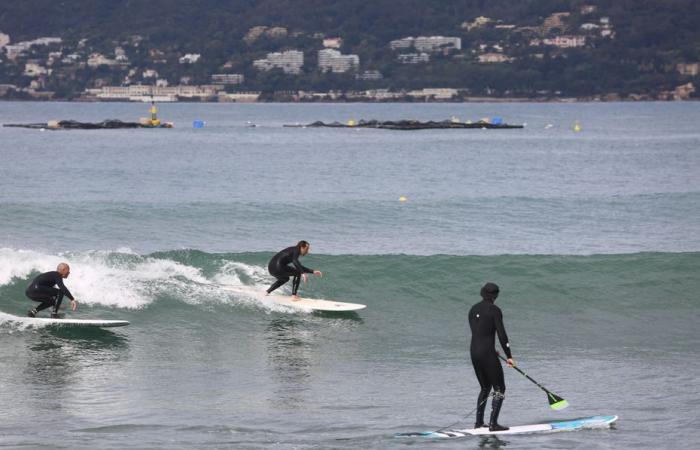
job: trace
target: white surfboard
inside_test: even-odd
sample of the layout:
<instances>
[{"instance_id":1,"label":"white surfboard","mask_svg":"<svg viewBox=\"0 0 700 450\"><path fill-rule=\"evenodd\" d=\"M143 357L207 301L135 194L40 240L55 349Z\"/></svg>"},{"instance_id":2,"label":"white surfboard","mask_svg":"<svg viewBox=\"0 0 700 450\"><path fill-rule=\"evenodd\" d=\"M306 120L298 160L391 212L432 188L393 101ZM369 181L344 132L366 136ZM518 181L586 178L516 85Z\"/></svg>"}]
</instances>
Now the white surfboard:
<instances>
[{"instance_id":1,"label":"white surfboard","mask_svg":"<svg viewBox=\"0 0 700 450\"><path fill-rule=\"evenodd\" d=\"M565 421L558 421L539 424L516 426L510 427L509 430L494 432L489 431L488 427L473 429L451 429L425 432L409 433L398 433L395 437L416 437L439 438L452 438L469 436L492 435L508 435L519 434L542 433L600 428L609 428L619 417L615 415L610 416L594 416Z\"/></svg>"},{"instance_id":2,"label":"white surfboard","mask_svg":"<svg viewBox=\"0 0 700 450\"><path fill-rule=\"evenodd\" d=\"M223 286L224 290L257 300L264 304L269 302L277 305L309 311L327 311L344 312L360 310L366 308L366 305L353 303L341 302L332 300L304 298L294 301L290 295L271 294L266 295L266 291L247 286Z\"/></svg>"},{"instance_id":3,"label":"white surfboard","mask_svg":"<svg viewBox=\"0 0 700 450\"><path fill-rule=\"evenodd\" d=\"M21 317L8 314L1 314L8 320L26 325L49 326L74 327L97 327L101 328L126 326L130 324L130 322L123 320L111 320L89 319L69 319L63 318L55 319L43 317L37 317L33 318L29 317Z\"/></svg>"}]
</instances>

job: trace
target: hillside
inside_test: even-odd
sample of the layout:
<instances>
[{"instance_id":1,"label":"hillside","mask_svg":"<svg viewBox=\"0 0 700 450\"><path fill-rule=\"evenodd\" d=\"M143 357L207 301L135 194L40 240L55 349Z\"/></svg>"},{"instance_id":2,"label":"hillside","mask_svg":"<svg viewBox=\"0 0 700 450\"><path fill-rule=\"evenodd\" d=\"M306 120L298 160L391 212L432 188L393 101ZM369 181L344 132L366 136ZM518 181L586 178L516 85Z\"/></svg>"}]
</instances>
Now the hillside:
<instances>
[{"instance_id":1,"label":"hillside","mask_svg":"<svg viewBox=\"0 0 700 450\"><path fill-rule=\"evenodd\" d=\"M0 33L8 34L11 45L44 37L60 37L63 42L37 46L12 55L6 50L0 58L0 83L55 92L58 98L72 98L87 89L108 85L155 84L211 84L213 74L241 74L240 79L226 83L225 91L250 90L269 92L300 90L327 91L331 90L455 88L472 95L529 97L644 96L657 97L689 82L697 86L700 55L700 2L689 0L592 0L588 1L536 0L345 1L333 0L194 0L173 2L164 0L78 0L68 1L26 0L0 3ZM391 41L418 36L459 38L459 44L440 44L426 50L413 42L407 47L392 48ZM303 64L276 61L267 54L289 50L302 52ZM324 49L324 38L342 38L334 43L327 69L319 65L318 51Z\"/></svg>"}]
</instances>

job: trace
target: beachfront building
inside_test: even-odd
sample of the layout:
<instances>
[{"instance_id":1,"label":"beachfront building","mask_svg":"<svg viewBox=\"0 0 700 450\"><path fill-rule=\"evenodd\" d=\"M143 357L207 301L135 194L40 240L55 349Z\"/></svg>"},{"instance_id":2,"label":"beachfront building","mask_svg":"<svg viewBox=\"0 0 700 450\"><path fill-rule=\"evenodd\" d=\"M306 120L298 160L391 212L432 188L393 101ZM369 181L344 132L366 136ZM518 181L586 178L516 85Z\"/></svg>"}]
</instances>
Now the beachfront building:
<instances>
[{"instance_id":1,"label":"beachfront building","mask_svg":"<svg viewBox=\"0 0 700 450\"><path fill-rule=\"evenodd\" d=\"M332 71L334 73L343 73L352 70L356 70L359 66L359 56L354 54L342 55L340 51L328 48L318 51L318 66L321 71L324 72Z\"/></svg>"},{"instance_id":2,"label":"beachfront building","mask_svg":"<svg viewBox=\"0 0 700 450\"><path fill-rule=\"evenodd\" d=\"M426 53L410 53L406 54L399 54L396 59L402 64L411 64L428 63L430 60L430 55Z\"/></svg>"},{"instance_id":3,"label":"beachfront building","mask_svg":"<svg viewBox=\"0 0 700 450\"><path fill-rule=\"evenodd\" d=\"M218 101L222 102L226 102L247 103L257 102L260 96L261 92L257 91L252 91L250 92L246 92L224 93L222 92L218 94Z\"/></svg>"},{"instance_id":4,"label":"beachfront building","mask_svg":"<svg viewBox=\"0 0 700 450\"><path fill-rule=\"evenodd\" d=\"M222 86L207 85L195 86L163 86L141 85L133 85L131 86L104 86L96 93L96 97L102 99L137 101L146 101L152 97L162 99L177 100L177 98L203 99L216 97L223 88Z\"/></svg>"},{"instance_id":5,"label":"beachfront building","mask_svg":"<svg viewBox=\"0 0 700 450\"><path fill-rule=\"evenodd\" d=\"M457 96L459 92L457 89L449 88L423 88L425 89L409 91L406 95L417 99L426 99L443 100L450 100Z\"/></svg>"},{"instance_id":6,"label":"beachfront building","mask_svg":"<svg viewBox=\"0 0 700 450\"><path fill-rule=\"evenodd\" d=\"M244 83L244 74L214 74L211 76L212 84L219 85L236 85Z\"/></svg>"},{"instance_id":7,"label":"beachfront building","mask_svg":"<svg viewBox=\"0 0 700 450\"><path fill-rule=\"evenodd\" d=\"M256 60L252 63L254 67L259 70L268 71L277 68L281 68L284 73L293 74L300 74L304 61L304 55L302 51L294 50L282 52L268 53L266 58Z\"/></svg>"}]
</instances>

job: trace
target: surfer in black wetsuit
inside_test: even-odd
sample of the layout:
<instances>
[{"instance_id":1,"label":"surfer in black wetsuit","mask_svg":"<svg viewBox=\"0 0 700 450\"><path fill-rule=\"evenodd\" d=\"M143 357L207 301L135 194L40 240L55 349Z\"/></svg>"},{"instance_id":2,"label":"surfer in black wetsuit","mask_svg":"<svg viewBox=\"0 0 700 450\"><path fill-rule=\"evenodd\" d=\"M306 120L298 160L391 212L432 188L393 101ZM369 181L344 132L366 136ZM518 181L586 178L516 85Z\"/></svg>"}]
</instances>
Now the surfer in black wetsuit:
<instances>
[{"instance_id":1,"label":"surfer in black wetsuit","mask_svg":"<svg viewBox=\"0 0 700 450\"><path fill-rule=\"evenodd\" d=\"M301 279L306 283L308 273L312 273L315 275L322 276L322 271L314 270L305 267L299 261L299 257L307 255L310 249L310 244L303 240L298 242L296 246L286 248L275 255L270 261L268 265L269 273L277 279L267 290L268 295L288 281L290 277L293 277L292 292L293 300L299 300L297 293Z\"/></svg>"},{"instance_id":2,"label":"surfer in black wetsuit","mask_svg":"<svg viewBox=\"0 0 700 450\"><path fill-rule=\"evenodd\" d=\"M60 263L55 271L43 273L37 276L29 285L26 289L25 293L27 297L34 301L41 302L39 306L28 311L28 317L35 317L38 312L52 306L54 307L50 318L59 318L58 311L64 295L70 299L72 310L77 309L77 302L71 293L64 285L63 280L69 276L70 272L70 268L68 264L64 263Z\"/></svg>"},{"instance_id":3,"label":"surfer in black wetsuit","mask_svg":"<svg viewBox=\"0 0 700 450\"><path fill-rule=\"evenodd\" d=\"M481 290L482 301L474 305L469 312L469 322L472 334L470 350L471 358L481 389L478 399L475 428L484 427L484 413L487 400L492 387L494 391L492 402L492 412L488 426L490 431L501 431L508 430L508 427L500 426L497 421L504 397L505 389L504 375L495 346L495 334L497 334L502 348L506 355L508 367L514 366L508 339L503 323L502 312L494 303L499 293L499 287L493 283L486 283Z\"/></svg>"}]
</instances>

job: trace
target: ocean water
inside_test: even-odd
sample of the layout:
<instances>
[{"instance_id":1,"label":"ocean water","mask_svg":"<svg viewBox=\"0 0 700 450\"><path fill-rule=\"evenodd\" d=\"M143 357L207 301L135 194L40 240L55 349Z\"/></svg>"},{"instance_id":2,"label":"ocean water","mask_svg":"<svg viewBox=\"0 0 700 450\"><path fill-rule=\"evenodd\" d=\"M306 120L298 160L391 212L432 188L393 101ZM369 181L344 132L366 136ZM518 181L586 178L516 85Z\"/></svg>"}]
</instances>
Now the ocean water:
<instances>
[{"instance_id":1,"label":"ocean water","mask_svg":"<svg viewBox=\"0 0 700 450\"><path fill-rule=\"evenodd\" d=\"M43 131L0 127L0 448L277 448L281 449L450 448L695 448L700 442L694 432L700 399L697 322L700 314L700 111L695 103L580 103L570 104L160 104L160 119L176 122L173 130ZM396 432L433 430L458 421L472 424L478 386L469 361L467 312L485 281L496 281L515 360L528 374L571 402L568 410L550 411L545 394L514 371L506 370L507 395L500 422L513 425L602 414L621 416L615 429L539 435L433 441L393 438ZM303 238L313 245L304 263L325 272L302 287L303 295L368 304L368 308L352 314L312 314L266 306L223 289L228 284L264 289L271 281L264 268L274 252ZM131 326L112 330L76 330L32 327L21 317L31 305L22 292L34 274L53 269L59 261L68 261L73 271L66 283L81 304L69 317L127 319ZM0 103L0 123L26 123L60 119L95 121L111 118L134 120L147 114L148 104ZM383 130L284 128L283 124L370 119L444 119L454 117L473 120L500 115L507 123L527 123L523 130L437 130L404 132ZM207 122L202 130L191 127L197 118Z\"/></svg>"}]
</instances>

